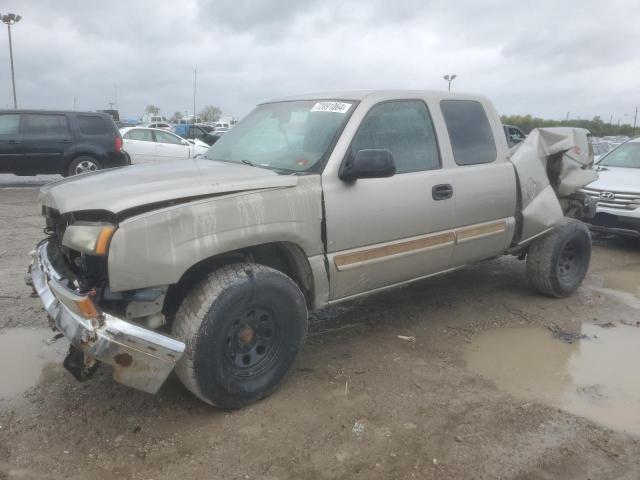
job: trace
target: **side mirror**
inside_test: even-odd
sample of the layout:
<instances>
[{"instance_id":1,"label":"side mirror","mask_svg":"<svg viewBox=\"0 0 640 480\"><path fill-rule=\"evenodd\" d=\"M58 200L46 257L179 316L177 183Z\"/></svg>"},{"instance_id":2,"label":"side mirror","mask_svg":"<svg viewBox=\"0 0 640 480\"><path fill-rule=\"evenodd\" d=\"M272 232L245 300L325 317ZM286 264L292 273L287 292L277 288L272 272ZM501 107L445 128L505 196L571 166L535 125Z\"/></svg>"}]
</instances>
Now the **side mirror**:
<instances>
[{"instance_id":1,"label":"side mirror","mask_svg":"<svg viewBox=\"0 0 640 480\"><path fill-rule=\"evenodd\" d=\"M355 156L351 156L342 166L339 173L339 178L344 181L353 181L363 178L381 178L393 176L396 172L396 166L392 154L389 150L379 149L367 149L356 152Z\"/></svg>"}]
</instances>

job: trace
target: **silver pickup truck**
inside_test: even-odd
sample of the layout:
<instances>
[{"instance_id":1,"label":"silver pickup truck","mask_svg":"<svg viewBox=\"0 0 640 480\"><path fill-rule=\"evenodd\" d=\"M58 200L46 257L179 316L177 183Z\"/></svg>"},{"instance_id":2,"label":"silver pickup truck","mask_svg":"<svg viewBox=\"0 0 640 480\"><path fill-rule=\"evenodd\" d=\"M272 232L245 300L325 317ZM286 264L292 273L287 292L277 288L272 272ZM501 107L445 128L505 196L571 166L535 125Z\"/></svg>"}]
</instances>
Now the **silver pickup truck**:
<instances>
[{"instance_id":1,"label":"silver pickup truck","mask_svg":"<svg viewBox=\"0 0 640 480\"><path fill-rule=\"evenodd\" d=\"M88 378L100 363L111 365L116 381L147 392L156 392L173 369L187 388L204 401L227 409L238 408L269 394L279 385L304 341L309 311L455 269L464 265L508 253L527 260L527 273L533 287L552 298L569 295L579 287L589 266L591 245L588 229L576 219L594 212L593 201L578 189L597 178L585 129L535 129L518 147L509 150L500 119L489 101L479 96L420 91L375 91L305 95L263 103L199 158L157 165L138 165L81 175L44 186L39 197L48 235L35 249L28 280L41 298L52 326L70 339L71 347L64 365L79 379Z\"/></svg>"}]
</instances>

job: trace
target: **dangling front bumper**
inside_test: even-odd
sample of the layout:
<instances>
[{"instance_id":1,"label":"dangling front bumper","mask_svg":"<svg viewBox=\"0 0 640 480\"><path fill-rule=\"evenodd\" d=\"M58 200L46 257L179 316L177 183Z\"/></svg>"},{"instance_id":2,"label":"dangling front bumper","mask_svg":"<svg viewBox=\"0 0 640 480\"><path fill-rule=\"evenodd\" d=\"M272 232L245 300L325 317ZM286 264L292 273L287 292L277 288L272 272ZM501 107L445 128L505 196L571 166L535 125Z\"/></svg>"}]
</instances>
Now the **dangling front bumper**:
<instances>
[{"instance_id":1,"label":"dangling front bumper","mask_svg":"<svg viewBox=\"0 0 640 480\"><path fill-rule=\"evenodd\" d=\"M114 379L118 382L136 389L151 393L157 392L184 352L184 343L167 336L131 323L104 312L98 311L89 295L77 293L68 286L71 282L63 277L53 266L48 255L49 242L44 242L38 246L29 270L30 274L27 283L31 284L41 300L49 316L51 326L60 331L83 356L84 367L89 372L98 361L114 366ZM75 377L80 378L79 371L73 371ZM76 354L75 368L79 368Z\"/></svg>"}]
</instances>

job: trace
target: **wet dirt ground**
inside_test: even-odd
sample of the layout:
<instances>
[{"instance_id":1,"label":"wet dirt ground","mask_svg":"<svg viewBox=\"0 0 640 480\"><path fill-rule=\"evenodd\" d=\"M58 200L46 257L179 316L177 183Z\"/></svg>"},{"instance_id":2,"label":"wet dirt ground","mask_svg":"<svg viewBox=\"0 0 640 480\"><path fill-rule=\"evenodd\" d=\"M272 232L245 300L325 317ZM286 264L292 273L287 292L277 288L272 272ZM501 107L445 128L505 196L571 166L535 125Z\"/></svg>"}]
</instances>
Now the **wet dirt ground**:
<instances>
[{"instance_id":1,"label":"wet dirt ground","mask_svg":"<svg viewBox=\"0 0 640 480\"><path fill-rule=\"evenodd\" d=\"M49 345L43 340L54 336L45 331L46 321L38 300L32 297L23 280L29 252L42 235L33 186L3 184L0 177L0 421L0 478L102 479L123 478L148 479L246 479L387 478L640 479L640 434L637 403L640 327L640 243L620 238L596 237L591 270L584 286L571 298L557 300L539 296L527 286L523 263L513 258L493 260L315 314L307 343L287 379L275 395L241 411L227 412L208 407L192 396L172 377L155 397L115 384L107 368L100 369L91 382L79 384L60 367L66 340Z\"/></svg>"}]
</instances>

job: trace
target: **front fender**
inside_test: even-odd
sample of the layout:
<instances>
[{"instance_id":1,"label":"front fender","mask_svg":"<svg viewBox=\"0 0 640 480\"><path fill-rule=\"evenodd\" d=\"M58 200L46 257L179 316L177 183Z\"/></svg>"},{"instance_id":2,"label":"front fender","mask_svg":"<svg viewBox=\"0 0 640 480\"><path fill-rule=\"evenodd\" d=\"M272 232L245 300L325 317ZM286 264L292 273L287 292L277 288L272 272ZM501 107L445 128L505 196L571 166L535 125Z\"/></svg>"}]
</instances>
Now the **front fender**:
<instances>
[{"instance_id":1,"label":"front fender","mask_svg":"<svg viewBox=\"0 0 640 480\"><path fill-rule=\"evenodd\" d=\"M111 241L108 260L109 283L112 291L122 291L176 283L189 268L202 260L231 251L262 244L283 241L298 244L308 257L321 254L323 250L321 239L321 222L322 218L320 177L314 176L301 177L296 187L266 189L211 198L149 212L124 220L119 226Z\"/></svg>"}]
</instances>

